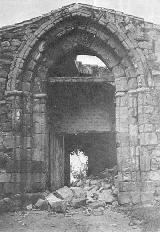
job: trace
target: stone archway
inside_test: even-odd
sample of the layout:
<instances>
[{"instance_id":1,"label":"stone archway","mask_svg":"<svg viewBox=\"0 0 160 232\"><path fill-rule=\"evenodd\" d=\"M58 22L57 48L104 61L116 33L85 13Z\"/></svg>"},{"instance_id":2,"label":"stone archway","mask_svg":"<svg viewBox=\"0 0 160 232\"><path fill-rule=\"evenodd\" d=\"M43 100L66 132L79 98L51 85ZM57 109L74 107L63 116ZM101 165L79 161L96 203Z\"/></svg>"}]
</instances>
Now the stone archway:
<instances>
[{"instance_id":1,"label":"stone archway","mask_svg":"<svg viewBox=\"0 0 160 232\"><path fill-rule=\"evenodd\" d=\"M6 94L7 99L12 105L12 122L14 133L14 152L17 153L17 143L20 143L21 155L22 163L27 162L27 152L30 152L31 160L40 170L40 174L44 180L44 183L39 183L41 188L45 188L47 182L46 177L48 165L47 160L47 128L46 101L47 93L45 87L44 82L48 77L48 71L50 67L56 65L57 60L73 52L80 54L83 52L89 54L94 54L102 60L113 74L115 78L116 92L116 122L117 144L117 150L120 192L119 197L123 203L123 197L128 193L127 189L131 182L136 182L139 173L140 151L140 132L138 126L138 94L142 91L146 91L147 77L149 73L145 57L142 52L138 49L138 45L131 32L129 32L123 27L121 23L117 23L113 15L99 9L95 9L91 7L74 4L50 15L49 19L40 27L24 45L17 55L12 65L12 69L9 75ZM26 187L27 178L31 178L35 175L26 174L29 176L21 175L22 181L22 189ZM134 185L128 196L129 201L134 201ZM30 189L34 184L34 177L30 183ZM135 201L140 202L140 193ZM125 177L129 180L126 188Z\"/></svg>"}]
</instances>

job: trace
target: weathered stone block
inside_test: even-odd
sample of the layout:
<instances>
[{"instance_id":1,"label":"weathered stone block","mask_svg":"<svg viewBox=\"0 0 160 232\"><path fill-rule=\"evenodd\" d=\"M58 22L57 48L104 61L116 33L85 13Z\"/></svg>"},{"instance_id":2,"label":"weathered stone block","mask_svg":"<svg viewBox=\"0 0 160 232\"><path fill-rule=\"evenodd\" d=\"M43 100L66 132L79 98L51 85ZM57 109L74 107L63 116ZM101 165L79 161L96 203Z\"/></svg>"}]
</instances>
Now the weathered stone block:
<instances>
[{"instance_id":1,"label":"weathered stone block","mask_svg":"<svg viewBox=\"0 0 160 232\"><path fill-rule=\"evenodd\" d=\"M36 51L34 55L33 54L33 59L36 61L38 61L41 56L41 53L37 51Z\"/></svg>"},{"instance_id":2,"label":"weathered stone block","mask_svg":"<svg viewBox=\"0 0 160 232\"><path fill-rule=\"evenodd\" d=\"M140 136L140 144L143 145L153 145L156 144L154 145L158 144L158 138L156 133L152 132L153 133L141 133Z\"/></svg>"},{"instance_id":3,"label":"weathered stone block","mask_svg":"<svg viewBox=\"0 0 160 232\"><path fill-rule=\"evenodd\" d=\"M129 182L133 179L132 178L131 172L122 172L122 180L125 182Z\"/></svg>"},{"instance_id":4,"label":"weathered stone block","mask_svg":"<svg viewBox=\"0 0 160 232\"><path fill-rule=\"evenodd\" d=\"M34 113L33 116L33 122L37 122L42 123L40 122L44 123L46 120L46 113Z\"/></svg>"},{"instance_id":5,"label":"weathered stone block","mask_svg":"<svg viewBox=\"0 0 160 232\"><path fill-rule=\"evenodd\" d=\"M46 111L46 104L42 104L38 103L40 104L35 104L33 108L33 112L40 113L45 113Z\"/></svg>"},{"instance_id":6,"label":"weathered stone block","mask_svg":"<svg viewBox=\"0 0 160 232\"><path fill-rule=\"evenodd\" d=\"M149 171L151 168L151 163L150 156L148 155L140 155L140 170L143 171Z\"/></svg>"},{"instance_id":7,"label":"weathered stone block","mask_svg":"<svg viewBox=\"0 0 160 232\"><path fill-rule=\"evenodd\" d=\"M157 171L150 171L148 174L148 176L149 180L153 181L157 181L160 180L160 170L155 170Z\"/></svg>"},{"instance_id":8,"label":"weathered stone block","mask_svg":"<svg viewBox=\"0 0 160 232\"><path fill-rule=\"evenodd\" d=\"M34 68L36 64L37 63L33 60L32 59L29 63L28 68L31 72Z\"/></svg>"},{"instance_id":9,"label":"weathered stone block","mask_svg":"<svg viewBox=\"0 0 160 232\"><path fill-rule=\"evenodd\" d=\"M156 158L152 158L151 161L151 170L159 170L160 168L160 157L154 157Z\"/></svg>"},{"instance_id":10,"label":"weathered stone block","mask_svg":"<svg viewBox=\"0 0 160 232\"><path fill-rule=\"evenodd\" d=\"M71 189L73 193L73 197L76 198L86 198L86 193L83 188L79 187L72 187L69 189Z\"/></svg>"},{"instance_id":11,"label":"weathered stone block","mask_svg":"<svg viewBox=\"0 0 160 232\"><path fill-rule=\"evenodd\" d=\"M128 97L126 93L124 96L120 97L120 106L123 107L128 106Z\"/></svg>"},{"instance_id":12,"label":"weathered stone block","mask_svg":"<svg viewBox=\"0 0 160 232\"><path fill-rule=\"evenodd\" d=\"M119 77L117 78L121 77L124 77L125 75L124 69L121 69L123 68L119 66L115 66L113 69L113 70L115 77Z\"/></svg>"},{"instance_id":13,"label":"weathered stone block","mask_svg":"<svg viewBox=\"0 0 160 232\"><path fill-rule=\"evenodd\" d=\"M3 182L10 182L11 176L11 174L9 173L1 173L0 176L0 180L1 184Z\"/></svg>"},{"instance_id":14,"label":"weathered stone block","mask_svg":"<svg viewBox=\"0 0 160 232\"><path fill-rule=\"evenodd\" d=\"M21 42L20 40L16 39L12 39L11 44L12 46L16 46L16 47L20 46Z\"/></svg>"},{"instance_id":15,"label":"weathered stone block","mask_svg":"<svg viewBox=\"0 0 160 232\"><path fill-rule=\"evenodd\" d=\"M38 198L37 204L36 202L35 207L41 210L48 210L48 204L47 200L39 199Z\"/></svg>"},{"instance_id":16,"label":"weathered stone block","mask_svg":"<svg viewBox=\"0 0 160 232\"><path fill-rule=\"evenodd\" d=\"M137 145L138 143L138 125L134 124L135 125L131 124L129 126L130 143L130 145Z\"/></svg>"},{"instance_id":17,"label":"weathered stone block","mask_svg":"<svg viewBox=\"0 0 160 232\"><path fill-rule=\"evenodd\" d=\"M119 125L117 122L116 127L116 131L120 133L124 133L128 132L129 128L128 130L128 123L119 121Z\"/></svg>"},{"instance_id":18,"label":"weathered stone block","mask_svg":"<svg viewBox=\"0 0 160 232\"><path fill-rule=\"evenodd\" d=\"M46 198L46 199L51 207L52 210L59 213L65 213L65 212L67 208L67 203L68 205L67 201L63 200L60 199L55 196L51 193L52 194L49 194Z\"/></svg>"},{"instance_id":19,"label":"weathered stone block","mask_svg":"<svg viewBox=\"0 0 160 232\"><path fill-rule=\"evenodd\" d=\"M115 81L116 85L116 89L117 93L119 91L126 91L128 87L127 82L127 81L126 77L119 77L121 78L116 78Z\"/></svg>"},{"instance_id":20,"label":"weathered stone block","mask_svg":"<svg viewBox=\"0 0 160 232\"><path fill-rule=\"evenodd\" d=\"M61 199L63 199L67 201L71 201L73 197L73 193L71 189L66 186L63 187L55 191L63 198Z\"/></svg>"},{"instance_id":21,"label":"weathered stone block","mask_svg":"<svg viewBox=\"0 0 160 232\"><path fill-rule=\"evenodd\" d=\"M117 131L117 135L116 139L117 143L124 144L124 146L129 146L129 134L124 132L125 133L118 133Z\"/></svg>"},{"instance_id":22,"label":"weathered stone block","mask_svg":"<svg viewBox=\"0 0 160 232\"><path fill-rule=\"evenodd\" d=\"M139 127L139 131L143 133L144 132L153 132L154 131L154 127L153 124L149 123L151 124L147 124L141 125Z\"/></svg>"},{"instance_id":23,"label":"weathered stone block","mask_svg":"<svg viewBox=\"0 0 160 232\"><path fill-rule=\"evenodd\" d=\"M140 188L138 187L140 187L138 182L134 182L130 181L131 182L122 182L118 184L120 184L119 189L120 192L136 192L137 191L138 192Z\"/></svg>"},{"instance_id":24,"label":"weathered stone block","mask_svg":"<svg viewBox=\"0 0 160 232\"><path fill-rule=\"evenodd\" d=\"M31 88L31 86L30 82L22 82L22 90L25 92L30 92Z\"/></svg>"},{"instance_id":25,"label":"weathered stone block","mask_svg":"<svg viewBox=\"0 0 160 232\"><path fill-rule=\"evenodd\" d=\"M33 126L34 130L34 133L37 134L42 134L46 131L47 125L45 122L34 122Z\"/></svg>"},{"instance_id":26,"label":"weathered stone block","mask_svg":"<svg viewBox=\"0 0 160 232\"><path fill-rule=\"evenodd\" d=\"M24 144L24 148L28 148L27 149L32 147L33 145L33 140L31 136L27 136L29 137L24 137L24 141L23 139Z\"/></svg>"},{"instance_id":27,"label":"weathered stone block","mask_svg":"<svg viewBox=\"0 0 160 232\"><path fill-rule=\"evenodd\" d=\"M25 82L31 82L31 81L33 77L33 72L32 71L28 71L26 72L25 72L23 80Z\"/></svg>"},{"instance_id":28,"label":"weathered stone block","mask_svg":"<svg viewBox=\"0 0 160 232\"><path fill-rule=\"evenodd\" d=\"M130 192L130 195L132 200L132 204L137 204L141 203L141 194L139 190L137 191Z\"/></svg>"},{"instance_id":29,"label":"weathered stone block","mask_svg":"<svg viewBox=\"0 0 160 232\"><path fill-rule=\"evenodd\" d=\"M115 199L112 194L112 190L108 189L109 190L104 190L98 194L98 200L105 202L104 201L107 203L110 203L111 204Z\"/></svg>"},{"instance_id":30,"label":"weathered stone block","mask_svg":"<svg viewBox=\"0 0 160 232\"><path fill-rule=\"evenodd\" d=\"M3 70L0 70L0 78L7 78L8 75L7 71Z\"/></svg>"},{"instance_id":31,"label":"weathered stone block","mask_svg":"<svg viewBox=\"0 0 160 232\"><path fill-rule=\"evenodd\" d=\"M13 148L14 143L14 139L12 133L13 132L10 132L3 134L4 141L2 142L4 142L4 146L7 148Z\"/></svg>"},{"instance_id":32,"label":"weathered stone block","mask_svg":"<svg viewBox=\"0 0 160 232\"><path fill-rule=\"evenodd\" d=\"M38 161L44 161L45 157L45 153L47 148L46 149L47 143L47 135L45 134L35 134L34 137L34 145L33 145L34 147L32 159Z\"/></svg>"},{"instance_id":33,"label":"weathered stone block","mask_svg":"<svg viewBox=\"0 0 160 232\"><path fill-rule=\"evenodd\" d=\"M3 41L2 43L1 41L1 46L4 47L9 47L10 46L10 42L8 41Z\"/></svg>"},{"instance_id":34,"label":"weathered stone block","mask_svg":"<svg viewBox=\"0 0 160 232\"><path fill-rule=\"evenodd\" d=\"M120 205L122 205L132 203L132 198L130 194L131 193L125 192L119 192L118 197L118 201Z\"/></svg>"},{"instance_id":35,"label":"weathered stone block","mask_svg":"<svg viewBox=\"0 0 160 232\"><path fill-rule=\"evenodd\" d=\"M75 208L79 208L86 205L86 199L82 198L78 198L76 199L72 199L71 203L70 204L71 206Z\"/></svg>"},{"instance_id":36,"label":"weathered stone block","mask_svg":"<svg viewBox=\"0 0 160 232\"><path fill-rule=\"evenodd\" d=\"M141 192L141 199L142 203L152 203L153 199L154 201L154 196L152 191L148 191L150 192Z\"/></svg>"},{"instance_id":37,"label":"weathered stone block","mask_svg":"<svg viewBox=\"0 0 160 232\"><path fill-rule=\"evenodd\" d=\"M128 84L128 88L129 90L134 89L138 88L137 87L137 79L135 78L131 78L133 79L129 79Z\"/></svg>"}]
</instances>

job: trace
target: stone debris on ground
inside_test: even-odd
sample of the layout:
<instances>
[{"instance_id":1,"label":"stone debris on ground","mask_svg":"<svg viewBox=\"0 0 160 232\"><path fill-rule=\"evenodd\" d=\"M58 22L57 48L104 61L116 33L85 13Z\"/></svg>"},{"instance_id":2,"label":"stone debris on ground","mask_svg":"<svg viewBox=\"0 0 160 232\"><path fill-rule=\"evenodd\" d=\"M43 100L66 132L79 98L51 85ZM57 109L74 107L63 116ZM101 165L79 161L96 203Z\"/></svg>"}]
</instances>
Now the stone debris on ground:
<instances>
[{"instance_id":1,"label":"stone debris on ground","mask_svg":"<svg viewBox=\"0 0 160 232\"><path fill-rule=\"evenodd\" d=\"M26 206L27 211L28 210L32 210L33 209L33 205L31 204L30 204Z\"/></svg>"},{"instance_id":2,"label":"stone debris on ground","mask_svg":"<svg viewBox=\"0 0 160 232\"><path fill-rule=\"evenodd\" d=\"M80 208L81 206L85 206L86 204L86 199L84 198L75 198L71 201L70 206L72 206L74 208Z\"/></svg>"},{"instance_id":3,"label":"stone debris on ground","mask_svg":"<svg viewBox=\"0 0 160 232\"><path fill-rule=\"evenodd\" d=\"M117 170L115 166L113 169L106 169L95 176L92 175L73 184L75 185L70 187L65 186L53 192L49 192L48 190L43 193L28 193L24 196L18 195L14 195L13 199L5 198L1 200L4 206L0 208L5 208L7 204L9 207L13 205L13 201L17 205L16 201L18 202L23 199L23 208L27 209L28 211L35 210L46 210L51 211L57 213L63 213L69 216L71 215L70 210L67 209L73 209L84 208L84 213L87 217L92 214L101 214L107 205L115 207L118 205L117 198L118 191L116 186ZM22 204L18 205L22 206Z\"/></svg>"},{"instance_id":4,"label":"stone debris on ground","mask_svg":"<svg viewBox=\"0 0 160 232\"><path fill-rule=\"evenodd\" d=\"M118 191L116 185L115 186L117 174L116 167L112 169L106 169L98 174L97 176L89 176L88 178L78 181L74 186L70 187L65 186L59 189L52 193L47 192L46 197L45 195L45 200L39 199L35 205L37 209L38 204L41 211L42 208L46 209L48 205L52 211L59 213L65 213L69 207L74 208L86 207L84 211L85 215L90 215L93 211L102 214L104 209L108 204L116 207L118 203L117 198ZM68 211L66 215L70 215ZM43 207L43 203L45 206Z\"/></svg>"},{"instance_id":5,"label":"stone debris on ground","mask_svg":"<svg viewBox=\"0 0 160 232\"><path fill-rule=\"evenodd\" d=\"M47 200L39 199L38 198L37 204L36 202L35 207L41 210L48 210L48 204Z\"/></svg>"}]
</instances>

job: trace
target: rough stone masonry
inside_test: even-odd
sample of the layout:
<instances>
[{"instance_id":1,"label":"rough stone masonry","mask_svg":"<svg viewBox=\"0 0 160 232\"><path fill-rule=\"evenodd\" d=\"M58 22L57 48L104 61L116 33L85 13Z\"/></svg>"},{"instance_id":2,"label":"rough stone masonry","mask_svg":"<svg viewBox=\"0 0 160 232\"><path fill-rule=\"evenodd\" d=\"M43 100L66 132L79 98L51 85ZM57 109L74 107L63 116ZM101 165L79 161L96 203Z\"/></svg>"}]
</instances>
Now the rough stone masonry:
<instances>
[{"instance_id":1,"label":"rough stone masonry","mask_svg":"<svg viewBox=\"0 0 160 232\"><path fill-rule=\"evenodd\" d=\"M0 185L0 194L6 194L24 192L34 192L46 189L50 179L47 175L50 171L50 164L48 130L49 132L47 103L48 95L46 84L52 69L57 66L57 61L74 53L95 55L103 61L114 78L116 103L116 138L118 173L119 199L120 204L130 203L134 204L152 202L154 198L160 195L160 26L147 22L140 18L114 11L82 4L72 4L39 17L11 26L0 28L0 154L1 162ZM57 139L55 143L59 147L61 143ZM98 80L103 83L108 80L106 75L105 80Z\"/></svg>"}]
</instances>

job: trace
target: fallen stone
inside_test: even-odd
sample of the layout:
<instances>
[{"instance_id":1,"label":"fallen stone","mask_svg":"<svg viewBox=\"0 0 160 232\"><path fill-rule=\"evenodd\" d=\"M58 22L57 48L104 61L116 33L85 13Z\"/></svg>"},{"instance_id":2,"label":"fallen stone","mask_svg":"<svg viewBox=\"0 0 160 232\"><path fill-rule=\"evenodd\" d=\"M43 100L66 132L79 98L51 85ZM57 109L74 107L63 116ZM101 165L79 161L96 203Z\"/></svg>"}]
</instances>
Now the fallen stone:
<instances>
[{"instance_id":1,"label":"fallen stone","mask_svg":"<svg viewBox=\"0 0 160 232\"><path fill-rule=\"evenodd\" d=\"M61 201L62 200L58 198L52 193L50 193L47 197L46 195L46 199L50 205L51 207L53 203Z\"/></svg>"},{"instance_id":2,"label":"fallen stone","mask_svg":"<svg viewBox=\"0 0 160 232\"><path fill-rule=\"evenodd\" d=\"M116 224L111 224L111 226L115 227L119 226Z\"/></svg>"},{"instance_id":3,"label":"fallen stone","mask_svg":"<svg viewBox=\"0 0 160 232\"><path fill-rule=\"evenodd\" d=\"M91 197L87 197L86 202L88 204L95 202L95 200Z\"/></svg>"},{"instance_id":4,"label":"fallen stone","mask_svg":"<svg viewBox=\"0 0 160 232\"><path fill-rule=\"evenodd\" d=\"M100 207L96 209L94 209L93 213L95 216L99 216L104 214L104 207Z\"/></svg>"},{"instance_id":5,"label":"fallen stone","mask_svg":"<svg viewBox=\"0 0 160 232\"><path fill-rule=\"evenodd\" d=\"M113 203L112 201L112 207L116 208L118 205L118 201L114 201Z\"/></svg>"},{"instance_id":6,"label":"fallen stone","mask_svg":"<svg viewBox=\"0 0 160 232\"><path fill-rule=\"evenodd\" d=\"M33 207L32 204L30 204L26 206L27 211L28 210L32 210Z\"/></svg>"},{"instance_id":7,"label":"fallen stone","mask_svg":"<svg viewBox=\"0 0 160 232\"><path fill-rule=\"evenodd\" d=\"M77 182L76 185L78 187L82 186L83 182L82 180L81 180Z\"/></svg>"},{"instance_id":8,"label":"fallen stone","mask_svg":"<svg viewBox=\"0 0 160 232\"><path fill-rule=\"evenodd\" d=\"M64 186L64 187L57 190L56 191L63 199L67 201L71 201L73 197L73 193L71 189L66 186Z\"/></svg>"},{"instance_id":9,"label":"fallen stone","mask_svg":"<svg viewBox=\"0 0 160 232\"><path fill-rule=\"evenodd\" d=\"M86 199L82 198L76 198L78 199L73 199L70 204L72 207L76 208L80 208L81 206L85 206L86 204Z\"/></svg>"},{"instance_id":10,"label":"fallen stone","mask_svg":"<svg viewBox=\"0 0 160 232\"><path fill-rule=\"evenodd\" d=\"M48 204L47 200L39 199L38 198L37 204L36 202L35 207L41 210L47 210L48 208Z\"/></svg>"},{"instance_id":11,"label":"fallen stone","mask_svg":"<svg viewBox=\"0 0 160 232\"><path fill-rule=\"evenodd\" d=\"M109 188L109 190L104 190L100 193L99 194L99 200L101 201L105 201L106 203L110 203L111 204L115 199L112 194L112 192Z\"/></svg>"},{"instance_id":12,"label":"fallen stone","mask_svg":"<svg viewBox=\"0 0 160 232\"><path fill-rule=\"evenodd\" d=\"M94 179L96 180L90 180L90 185L96 185L100 183L100 180Z\"/></svg>"},{"instance_id":13,"label":"fallen stone","mask_svg":"<svg viewBox=\"0 0 160 232\"><path fill-rule=\"evenodd\" d=\"M96 201L94 202L93 202L90 204L89 205L90 208L95 209L99 208L100 207L105 207L106 205L105 201Z\"/></svg>"},{"instance_id":14,"label":"fallen stone","mask_svg":"<svg viewBox=\"0 0 160 232\"><path fill-rule=\"evenodd\" d=\"M11 41L11 45L14 46L19 46L21 44L20 40L16 39L14 39Z\"/></svg>"},{"instance_id":15,"label":"fallen stone","mask_svg":"<svg viewBox=\"0 0 160 232\"><path fill-rule=\"evenodd\" d=\"M89 191L94 188L96 187L94 186L86 186L82 189L85 191Z\"/></svg>"},{"instance_id":16,"label":"fallen stone","mask_svg":"<svg viewBox=\"0 0 160 232\"><path fill-rule=\"evenodd\" d=\"M83 211L83 212L85 216L91 216L92 210L93 209L88 208Z\"/></svg>"},{"instance_id":17,"label":"fallen stone","mask_svg":"<svg viewBox=\"0 0 160 232\"><path fill-rule=\"evenodd\" d=\"M132 223L131 221L132 225L141 225L142 223L142 221L137 219L132 219Z\"/></svg>"},{"instance_id":18,"label":"fallen stone","mask_svg":"<svg viewBox=\"0 0 160 232\"><path fill-rule=\"evenodd\" d=\"M89 186L90 184L90 179L87 179L85 183L85 186Z\"/></svg>"},{"instance_id":19,"label":"fallen stone","mask_svg":"<svg viewBox=\"0 0 160 232\"><path fill-rule=\"evenodd\" d=\"M111 187L111 185L107 183L103 182L102 183L102 188L107 190L108 189L112 188Z\"/></svg>"},{"instance_id":20,"label":"fallen stone","mask_svg":"<svg viewBox=\"0 0 160 232\"><path fill-rule=\"evenodd\" d=\"M118 196L118 188L117 188L113 186L112 187L112 193L114 196Z\"/></svg>"},{"instance_id":21,"label":"fallen stone","mask_svg":"<svg viewBox=\"0 0 160 232\"><path fill-rule=\"evenodd\" d=\"M53 202L52 203L51 208L54 212L61 213L65 213L68 205L68 202L64 200L59 200L61 201Z\"/></svg>"},{"instance_id":22,"label":"fallen stone","mask_svg":"<svg viewBox=\"0 0 160 232\"><path fill-rule=\"evenodd\" d=\"M99 196L99 194L97 193L93 193L91 197L95 200L98 200Z\"/></svg>"},{"instance_id":23,"label":"fallen stone","mask_svg":"<svg viewBox=\"0 0 160 232\"><path fill-rule=\"evenodd\" d=\"M11 204L12 202L12 200L11 199L6 197L7 198L3 198L3 201L8 204Z\"/></svg>"},{"instance_id":24,"label":"fallen stone","mask_svg":"<svg viewBox=\"0 0 160 232\"><path fill-rule=\"evenodd\" d=\"M87 194L81 187L73 187L69 188L71 189L73 193L73 197L76 198L84 198L82 199L86 198Z\"/></svg>"},{"instance_id":25,"label":"fallen stone","mask_svg":"<svg viewBox=\"0 0 160 232\"><path fill-rule=\"evenodd\" d=\"M134 226L135 224L131 221L127 224L130 226Z\"/></svg>"},{"instance_id":26,"label":"fallen stone","mask_svg":"<svg viewBox=\"0 0 160 232\"><path fill-rule=\"evenodd\" d=\"M87 199L94 197L95 194L98 194L98 190L97 192L98 188L96 185L95 187L88 191L87 192Z\"/></svg>"},{"instance_id":27,"label":"fallen stone","mask_svg":"<svg viewBox=\"0 0 160 232\"><path fill-rule=\"evenodd\" d=\"M64 213L66 211L67 207L68 204L66 200L62 200L58 198L53 194L52 193L50 194L46 197L46 199L48 202L51 208L54 212L60 213Z\"/></svg>"},{"instance_id":28,"label":"fallen stone","mask_svg":"<svg viewBox=\"0 0 160 232\"><path fill-rule=\"evenodd\" d=\"M45 197L46 198L50 193L47 189L44 193L43 191L43 197Z\"/></svg>"},{"instance_id":29,"label":"fallen stone","mask_svg":"<svg viewBox=\"0 0 160 232\"><path fill-rule=\"evenodd\" d=\"M1 42L1 46L4 47L9 47L10 46L10 42L8 41L3 41L5 42Z\"/></svg>"}]
</instances>

